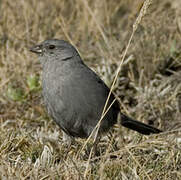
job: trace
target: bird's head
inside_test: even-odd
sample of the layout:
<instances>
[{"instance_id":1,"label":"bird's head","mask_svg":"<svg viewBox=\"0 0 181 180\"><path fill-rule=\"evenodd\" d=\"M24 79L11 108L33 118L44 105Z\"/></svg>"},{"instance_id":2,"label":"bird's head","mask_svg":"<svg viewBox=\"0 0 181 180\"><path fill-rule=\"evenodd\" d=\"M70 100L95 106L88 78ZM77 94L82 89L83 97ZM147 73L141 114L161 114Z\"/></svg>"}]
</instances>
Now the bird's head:
<instances>
[{"instance_id":1,"label":"bird's head","mask_svg":"<svg viewBox=\"0 0 181 180\"><path fill-rule=\"evenodd\" d=\"M30 48L30 51L36 54L40 57L40 61L43 63L45 63L41 61L52 60L50 61L55 60L64 61L69 59L78 54L77 50L69 43L63 40L53 39L48 39L50 40L46 40L41 43Z\"/></svg>"}]
</instances>

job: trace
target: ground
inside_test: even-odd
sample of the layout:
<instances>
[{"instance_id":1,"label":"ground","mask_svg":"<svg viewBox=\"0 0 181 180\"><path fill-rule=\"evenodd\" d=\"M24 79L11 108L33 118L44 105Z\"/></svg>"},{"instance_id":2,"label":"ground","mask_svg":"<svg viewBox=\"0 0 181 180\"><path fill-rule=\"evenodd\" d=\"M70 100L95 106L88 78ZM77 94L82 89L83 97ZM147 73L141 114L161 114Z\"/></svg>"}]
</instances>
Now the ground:
<instances>
[{"instance_id":1,"label":"ground","mask_svg":"<svg viewBox=\"0 0 181 180\"><path fill-rule=\"evenodd\" d=\"M0 102L0 179L132 179L165 179L170 180L181 179L181 123L180 119L181 113L181 18L181 0L148 1L143 5L144 0L121 0L91 0L53 1L43 0L13 1L7 0L0 2ZM28 50L31 46L49 38L55 38L67 40L73 44L78 49L84 62L97 72L110 88L118 68L120 69L113 90L119 100L121 111L138 120L163 130L163 133L158 135L144 136L116 125L108 135L103 137L98 146L99 156L92 156L89 160L86 154L87 148L92 146L92 140L86 144L84 149L85 140L78 139L70 148L62 144L62 133L58 126L48 117L42 101L41 92L41 66L35 55Z\"/></svg>"}]
</instances>

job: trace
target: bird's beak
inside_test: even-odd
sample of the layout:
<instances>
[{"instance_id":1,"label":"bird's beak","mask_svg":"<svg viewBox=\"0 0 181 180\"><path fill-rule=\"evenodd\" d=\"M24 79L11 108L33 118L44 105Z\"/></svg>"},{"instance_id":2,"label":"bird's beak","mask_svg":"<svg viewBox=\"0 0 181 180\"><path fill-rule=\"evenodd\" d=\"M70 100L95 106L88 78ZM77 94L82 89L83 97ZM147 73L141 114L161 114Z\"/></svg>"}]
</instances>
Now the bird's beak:
<instances>
[{"instance_id":1,"label":"bird's beak","mask_svg":"<svg viewBox=\"0 0 181 180\"><path fill-rule=\"evenodd\" d=\"M33 47L29 49L30 51L37 54L41 54L43 50L42 51L42 46L40 45L35 45L37 46L33 46Z\"/></svg>"}]
</instances>

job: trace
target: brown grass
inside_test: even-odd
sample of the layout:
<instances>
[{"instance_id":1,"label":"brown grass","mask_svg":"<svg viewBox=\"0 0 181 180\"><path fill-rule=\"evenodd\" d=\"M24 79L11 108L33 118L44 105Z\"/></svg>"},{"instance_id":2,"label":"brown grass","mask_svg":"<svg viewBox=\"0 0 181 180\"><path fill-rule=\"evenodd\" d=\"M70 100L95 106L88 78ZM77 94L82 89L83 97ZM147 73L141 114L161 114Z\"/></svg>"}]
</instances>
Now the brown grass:
<instances>
[{"instance_id":1,"label":"brown grass","mask_svg":"<svg viewBox=\"0 0 181 180\"><path fill-rule=\"evenodd\" d=\"M130 179L181 179L181 133L180 129L181 103L180 93L181 87L181 44L181 11L180 0L152 1L152 5L147 9L146 14L140 22L136 20L144 1L137 0L117 1L99 0L50 1L46 0L12 1L0 1L0 105L0 179ZM133 31L133 26L136 22L137 27L127 53L113 90L119 99L123 111L134 118L164 130L164 134L147 137L121 127L115 126L111 133L104 137L99 145L100 156L91 158L88 167L86 149L93 143L89 142L83 152L79 153L85 141L80 139L68 149L62 145L61 131L47 115L41 100L41 67L36 57L31 54L27 49L33 45L45 39L54 37L67 40L76 46L84 60L93 69L99 73L101 77L110 88L113 81L129 40Z\"/></svg>"}]
</instances>

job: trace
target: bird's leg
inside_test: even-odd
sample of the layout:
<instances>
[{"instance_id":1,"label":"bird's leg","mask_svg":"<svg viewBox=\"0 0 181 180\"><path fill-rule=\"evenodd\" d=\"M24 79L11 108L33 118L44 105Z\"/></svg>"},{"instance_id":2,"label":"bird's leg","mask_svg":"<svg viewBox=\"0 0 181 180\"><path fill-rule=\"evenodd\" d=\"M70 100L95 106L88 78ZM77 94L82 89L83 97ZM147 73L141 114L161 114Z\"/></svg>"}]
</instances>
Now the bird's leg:
<instances>
[{"instance_id":1,"label":"bird's leg","mask_svg":"<svg viewBox=\"0 0 181 180\"><path fill-rule=\"evenodd\" d=\"M62 139L64 144L67 144L65 145L70 146L72 144L73 140L73 138L72 137L68 135L63 131L63 138Z\"/></svg>"},{"instance_id":2,"label":"bird's leg","mask_svg":"<svg viewBox=\"0 0 181 180\"><path fill-rule=\"evenodd\" d=\"M95 137L92 147L93 149L92 148L93 156L99 156L100 154L99 150L98 149L98 144L100 141L101 137L100 133L99 135L96 136L98 137Z\"/></svg>"},{"instance_id":3,"label":"bird's leg","mask_svg":"<svg viewBox=\"0 0 181 180\"><path fill-rule=\"evenodd\" d=\"M86 159L89 158L96 156L99 156L100 155L100 151L99 153L97 146L100 141L101 137L99 134L98 136L93 138L93 144L91 141L90 145L88 142L87 147L85 150L85 155Z\"/></svg>"}]
</instances>

